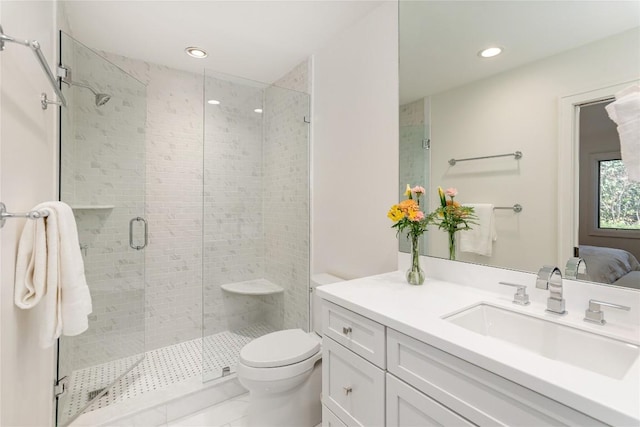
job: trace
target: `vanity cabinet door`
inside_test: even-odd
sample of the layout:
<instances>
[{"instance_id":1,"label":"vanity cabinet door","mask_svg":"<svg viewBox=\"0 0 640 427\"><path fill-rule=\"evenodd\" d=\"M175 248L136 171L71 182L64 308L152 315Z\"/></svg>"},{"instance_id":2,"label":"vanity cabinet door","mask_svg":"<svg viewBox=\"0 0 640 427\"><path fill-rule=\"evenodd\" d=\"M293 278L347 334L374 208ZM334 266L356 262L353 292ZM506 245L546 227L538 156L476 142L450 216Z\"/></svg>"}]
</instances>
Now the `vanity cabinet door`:
<instances>
[{"instance_id":1,"label":"vanity cabinet door","mask_svg":"<svg viewBox=\"0 0 640 427\"><path fill-rule=\"evenodd\" d=\"M394 330L388 329L388 371L475 424L486 426L537 426L568 425L585 427L590 426L604 426L605 424L531 390L415 339Z\"/></svg>"},{"instance_id":2,"label":"vanity cabinet door","mask_svg":"<svg viewBox=\"0 0 640 427\"><path fill-rule=\"evenodd\" d=\"M457 414L410 386L391 375L387 374L386 379L386 403L387 407L386 416L386 427L410 427L414 426L427 427L435 427L439 426L446 427L466 427L474 425Z\"/></svg>"},{"instance_id":3,"label":"vanity cabinet door","mask_svg":"<svg viewBox=\"0 0 640 427\"><path fill-rule=\"evenodd\" d=\"M335 414L324 405L322 407L322 427L347 427Z\"/></svg>"},{"instance_id":4,"label":"vanity cabinet door","mask_svg":"<svg viewBox=\"0 0 640 427\"><path fill-rule=\"evenodd\" d=\"M378 323L353 312L326 301L323 301L323 334L329 337L383 369L385 368L386 363L385 327Z\"/></svg>"},{"instance_id":5,"label":"vanity cabinet door","mask_svg":"<svg viewBox=\"0 0 640 427\"><path fill-rule=\"evenodd\" d=\"M383 426L385 421L385 372L326 336L323 341L322 384L323 403L348 426L363 426L370 427Z\"/></svg>"}]
</instances>

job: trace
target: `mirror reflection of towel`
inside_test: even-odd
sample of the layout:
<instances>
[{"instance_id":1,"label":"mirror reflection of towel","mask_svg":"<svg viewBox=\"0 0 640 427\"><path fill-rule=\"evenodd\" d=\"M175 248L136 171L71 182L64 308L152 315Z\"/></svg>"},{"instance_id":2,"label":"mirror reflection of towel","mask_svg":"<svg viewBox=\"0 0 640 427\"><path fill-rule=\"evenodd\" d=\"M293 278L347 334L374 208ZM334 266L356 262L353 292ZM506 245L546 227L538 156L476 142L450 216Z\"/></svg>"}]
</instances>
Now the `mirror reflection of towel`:
<instances>
[{"instance_id":1,"label":"mirror reflection of towel","mask_svg":"<svg viewBox=\"0 0 640 427\"><path fill-rule=\"evenodd\" d=\"M472 207L478 219L478 224L471 226L472 230L465 230L458 233L460 237L460 241L459 248L461 252L465 252L474 253L485 256L492 256L492 250L493 242L497 240L497 236L495 228L494 213L494 204L465 204L465 206Z\"/></svg>"}]
</instances>

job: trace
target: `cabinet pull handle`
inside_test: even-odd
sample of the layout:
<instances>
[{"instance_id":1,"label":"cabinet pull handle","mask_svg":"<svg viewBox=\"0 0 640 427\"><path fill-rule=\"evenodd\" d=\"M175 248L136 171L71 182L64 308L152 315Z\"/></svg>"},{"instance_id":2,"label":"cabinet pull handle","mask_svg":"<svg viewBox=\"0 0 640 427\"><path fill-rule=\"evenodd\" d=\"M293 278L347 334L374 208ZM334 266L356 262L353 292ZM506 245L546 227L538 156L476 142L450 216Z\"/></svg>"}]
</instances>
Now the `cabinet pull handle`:
<instances>
[{"instance_id":1,"label":"cabinet pull handle","mask_svg":"<svg viewBox=\"0 0 640 427\"><path fill-rule=\"evenodd\" d=\"M353 391L351 386L347 387L343 387L344 393L346 395L348 395Z\"/></svg>"},{"instance_id":2,"label":"cabinet pull handle","mask_svg":"<svg viewBox=\"0 0 640 427\"><path fill-rule=\"evenodd\" d=\"M350 327L343 327L343 333L344 335L348 335L352 332L352 328Z\"/></svg>"}]
</instances>

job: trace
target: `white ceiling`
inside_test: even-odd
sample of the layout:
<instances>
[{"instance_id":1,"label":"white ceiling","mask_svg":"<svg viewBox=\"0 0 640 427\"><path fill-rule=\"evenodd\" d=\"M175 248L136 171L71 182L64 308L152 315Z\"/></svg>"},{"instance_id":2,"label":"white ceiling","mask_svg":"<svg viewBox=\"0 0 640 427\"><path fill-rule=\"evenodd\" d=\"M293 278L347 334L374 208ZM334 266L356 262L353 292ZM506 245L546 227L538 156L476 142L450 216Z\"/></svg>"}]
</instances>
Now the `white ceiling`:
<instances>
[{"instance_id":1,"label":"white ceiling","mask_svg":"<svg viewBox=\"0 0 640 427\"><path fill-rule=\"evenodd\" d=\"M199 72L205 68L262 82L270 83L278 79L337 35L380 5L381 1L358 0L222 1L172 1L154 0L120 1L69 0L61 3L74 37L89 47L180 69ZM436 0L400 2L400 100L402 104L592 42L640 25L640 1L590 0L434 1ZM505 53L495 58L483 61L475 54L490 43L505 47ZM188 57L183 48L194 45L206 49L210 56L201 60Z\"/></svg>"},{"instance_id":2,"label":"white ceiling","mask_svg":"<svg viewBox=\"0 0 640 427\"><path fill-rule=\"evenodd\" d=\"M90 1L68 0L61 5L75 39L92 48L188 71L201 72L205 68L266 83L274 82L323 46L333 37L353 24L381 4L381 1L300 1L125 1ZM197 46L206 49L209 55L206 59L193 59L183 52L187 46Z\"/></svg>"},{"instance_id":3,"label":"white ceiling","mask_svg":"<svg viewBox=\"0 0 640 427\"><path fill-rule=\"evenodd\" d=\"M640 26L640 1L557 1L428 1L400 2L400 104L405 103L498 73ZM477 56L477 52L490 45L504 46L504 53L494 58L482 59Z\"/></svg>"}]
</instances>

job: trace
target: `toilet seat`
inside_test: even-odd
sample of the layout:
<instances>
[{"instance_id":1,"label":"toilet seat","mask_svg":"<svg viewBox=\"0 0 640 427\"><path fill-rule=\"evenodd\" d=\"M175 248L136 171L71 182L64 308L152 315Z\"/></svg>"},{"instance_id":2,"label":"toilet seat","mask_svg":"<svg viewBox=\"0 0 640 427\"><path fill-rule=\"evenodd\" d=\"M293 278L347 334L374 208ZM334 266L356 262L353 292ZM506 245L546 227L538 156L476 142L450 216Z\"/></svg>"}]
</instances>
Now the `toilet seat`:
<instances>
[{"instance_id":1,"label":"toilet seat","mask_svg":"<svg viewBox=\"0 0 640 427\"><path fill-rule=\"evenodd\" d=\"M310 358L320 352L321 345L319 341L300 329L291 329L270 333L254 340L243 347L240 353L240 362L248 367L259 368L277 368L295 364Z\"/></svg>"}]
</instances>

